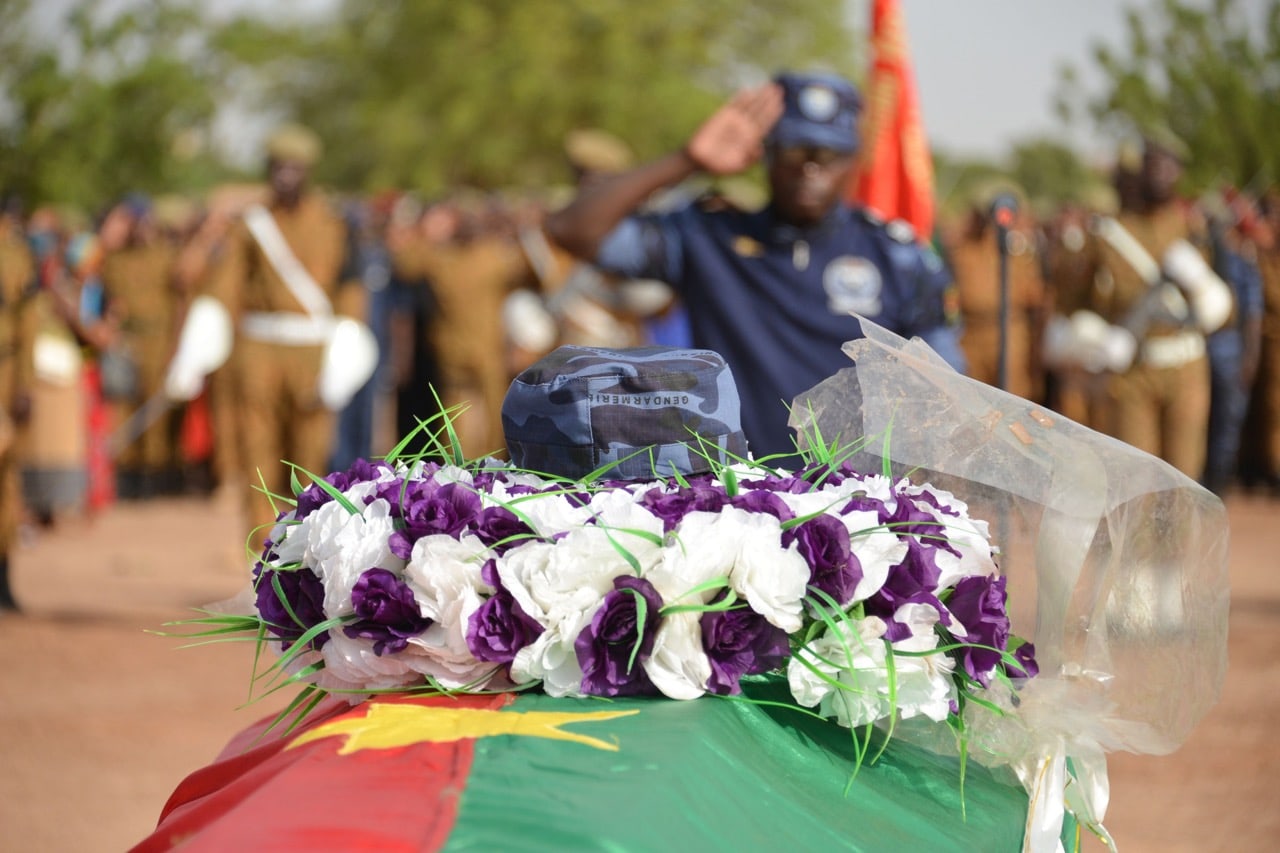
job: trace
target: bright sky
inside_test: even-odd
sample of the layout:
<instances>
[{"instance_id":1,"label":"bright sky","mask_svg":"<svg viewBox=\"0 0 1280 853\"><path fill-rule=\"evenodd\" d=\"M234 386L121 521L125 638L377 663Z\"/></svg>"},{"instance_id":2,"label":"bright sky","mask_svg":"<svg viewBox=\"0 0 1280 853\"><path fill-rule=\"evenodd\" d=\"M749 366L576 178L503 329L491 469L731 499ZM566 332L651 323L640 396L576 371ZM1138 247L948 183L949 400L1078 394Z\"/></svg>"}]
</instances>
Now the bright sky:
<instances>
[{"instance_id":1,"label":"bright sky","mask_svg":"<svg viewBox=\"0 0 1280 853\"><path fill-rule=\"evenodd\" d=\"M1093 140L1087 127L1075 128L1069 133L1053 113L1052 104L1063 64L1074 64L1084 84L1094 89L1102 78L1091 57L1093 43L1100 41L1119 47L1127 41L1123 10L1155 6L1154 0L1070 0L902 0L921 100L921 110L931 142L955 154L1002 156L1012 143L1039 136L1057 136L1087 155L1105 152L1106 140Z\"/></svg>"},{"instance_id":2,"label":"bright sky","mask_svg":"<svg viewBox=\"0 0 1280 853\"><path fill-rule=\"evenodd\" d=\"M1122 50L1128 45L1126 11L1156 9L1162 0L901 0L919 88L922 114L931 143L955 153L1002 157L1012 143L1043 135L1059 136L1086 156L1109 156L1115 141L1096 136L1093 126L1074 127L1069 133L1053 113L1052 104L1063 64L1074 64L1086 89L1099 91L1103 78L1091 54L1098 41ZM1236 0L1241 14L1260 21L1269 0ZM869 20L870 0L851 0L864 20ZM1190 5L1207 7L1210 0L1194 0Z\"/></svg>"}]
</instances>

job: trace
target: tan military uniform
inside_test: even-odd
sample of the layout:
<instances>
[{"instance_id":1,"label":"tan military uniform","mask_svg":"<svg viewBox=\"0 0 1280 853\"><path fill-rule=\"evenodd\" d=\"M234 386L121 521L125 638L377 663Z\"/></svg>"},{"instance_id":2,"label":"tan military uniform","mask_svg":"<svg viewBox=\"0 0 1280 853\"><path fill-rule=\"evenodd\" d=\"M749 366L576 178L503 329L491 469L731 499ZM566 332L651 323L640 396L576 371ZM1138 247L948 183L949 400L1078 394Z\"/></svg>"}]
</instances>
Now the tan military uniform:
<instances>
[{"instance_id":1,"label":"tan military uniform","mask_svg":"<svg viewBox=\"0 0 1280 853\"><path fill-rule=\"evenodd\" d=\"M1057 241L1050 244L1046 257L1048 313L1067 319L1078 310L1092 310L1094 281L1097 274L1098 250L1093 246L1083 224L1073 224L1069 230L1059 235ZM1049 405L1069 419L1093 429L1105 431L1111 423L1106 402L1107 375L1091 373L1078 366L1053 368L1054 386Z\"/></svg>"},{"instance_id":2,"label":"tan military uniform","mask_svg":"<svg viewBox=\"0 0 1280 853\"><path fill-rule=\"evenodd\" d=\"M1124 373L1111 375L1106 392L1112 420L1108 431L1121 440L1164 459L1193 479L1201 476L1205 458L1210 395L1210 376L1203 335L1197 329L1166 325L1153 325L1141 341L1133 367ZM1146 293L1148 286L1118 252L1096 236L1090 241L1100 275L1094 289L1092 308L1112 324L1121 324ZM1148 215L1123 211L1116 218L1157 262L1173 242L1190 237L1185 215L1173 204Z\"/></svg>"},{"instance_id":3,"label":"tan military uniform","mask_svg":"<svg viewBox=\"0 0 1280 853\"><path fill-rule=\"evenodd\" d=\"M308 315L267 258L244 222L235 224L208 285L208 292L226 306L237 323L237 337L228 372L230 402L236 407L235 420L245 474L246 502L253 525L265 525L275 518L270 502L255 489L261 479L274 494L289 495L290 470L282 461L296 464L318 477L325 477L334 435L335 416L322 405L317 389L324 347L323 335L297 334L307 326ZM331 301L335 313L361 317L359 288L340 287L340 274L345 252L345 225L321 196L307 193L293 209L273 206L268 208L290 249Z\"/></svg>"},{"instance_id":4,"label":"tan military uniform","mask_svg":"<svg viewBox=\"0 0 1280 853\"><path fill-rule=\"evenodd\" d=\"M18 457L18 433L29 399L33 373L32 344L36 317L29 287L35 275L33 260L21 236L0 233L0 558L7 556L15 544L22 504Z\"/></svg>"},{"instance_id":5,"label":"tan military uniform","mask_svg":"<svg viewBox=\"0 0 1280 853\"><path fill-rule=\"evenodd\" d=\"M979 238L961 238L949 250L949 258L963 322L963 330L960 343L968 362L970 376L991 385L999 385L1000 305L999 254L994 235L986 234ZM1038 353L1042 312L1045 300L1045 288L1034 249L1029 238L1019 230L1009 233L1010 250L1008 269L1010 301L1007 347L1007 391L1026 399L1039 400L1044 391Z\"/></svg>"},{"instance_id":6,"label":"tan military uniform","mask_svg":"<svg viewBox=\"0 0 1280 853\"><path fill-rule=\"evenodd\" d=\"M117 401L117 422L121 422L161 388L175 341L174 313L177 307L172 275L176 251L171 245L158 243L153 245L130 247L106 256L101 275L105 297L111 313L121 324L122 345L138 368L138 389L135 401ZM117 457L117 464L121 474L134 472L146 476L159 475L174 468L179 463L174 442L175 419L171 411L158 419Z\"/></svg>"},{"instance_id":7,"label":"tan military uniform","mask_svg":"<svg viewBox=\"0 0 1280 853\"><path fill-rule=\"evenodd\" d=\"M481 237L469 242L436 246L421 244L397 252L396 265L406 279L426 277L435 294L438 310L430 331L444 387L439 391L446 406L465 404L467 409L453 422L464 452L469 457L504 453L505 443L501 422L501 405L509 385L505 335L501 315L503 302L511 290L529 281L530 270L518 247L503 238ZM426 419L436 412L414 413Z\"/></svg>"}]
</instances>

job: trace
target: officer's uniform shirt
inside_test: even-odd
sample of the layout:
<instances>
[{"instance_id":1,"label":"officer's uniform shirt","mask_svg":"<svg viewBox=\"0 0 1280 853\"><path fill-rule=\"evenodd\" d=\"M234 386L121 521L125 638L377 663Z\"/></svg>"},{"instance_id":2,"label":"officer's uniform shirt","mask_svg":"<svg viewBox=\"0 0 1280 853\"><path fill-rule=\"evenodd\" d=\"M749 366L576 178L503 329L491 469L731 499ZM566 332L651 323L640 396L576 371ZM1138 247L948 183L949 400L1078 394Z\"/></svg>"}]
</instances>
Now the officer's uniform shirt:
<instances>
[{"instance_id":1,"label":"officer's uniform shirt","mask_svg":"<svg viewBox=\"0 0 1280 853\"><path fill-rule=\"evenodd\" d=\"M753 213L731 210L707 211L693 204L673 212L628 218L607 237L595 261L604 269L629 278L654 278L670 283L687 306L694 346L719 352L730 365L742 398L742 422L753 456L794 452L794 442L786 426L790 402L798 395L852 363L840 349L844 342L864 336L854 311L904 337L920 336L956 369L965 367L955 328L947 324L942 299L951 278L936 255L916 243L914 232L904 223L883 224L864 212L839 205L820 223L805 230L780 222L769 208Z\"/></svg>"}]
</instances>

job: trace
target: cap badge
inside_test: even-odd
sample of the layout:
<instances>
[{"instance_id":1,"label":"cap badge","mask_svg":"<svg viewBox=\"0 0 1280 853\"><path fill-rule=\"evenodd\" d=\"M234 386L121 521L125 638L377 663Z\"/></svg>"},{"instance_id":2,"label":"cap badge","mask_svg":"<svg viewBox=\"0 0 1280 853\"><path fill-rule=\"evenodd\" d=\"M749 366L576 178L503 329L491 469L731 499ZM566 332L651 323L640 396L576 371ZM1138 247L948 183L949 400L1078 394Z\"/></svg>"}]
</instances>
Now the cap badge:
<instances>
[{"instance_id":1,"label":"cap badge","mask_svg":"<svg viewBox=\"0 0 1280 853\"><path fill-rule=\"evenodd\" d=\"M818 122L828 122L834 118L839 108L839 103L837 95L831 88L821 85L807 85L798 92L797 99L799 110L807 119Z\"/></svg>"}]
</instances>

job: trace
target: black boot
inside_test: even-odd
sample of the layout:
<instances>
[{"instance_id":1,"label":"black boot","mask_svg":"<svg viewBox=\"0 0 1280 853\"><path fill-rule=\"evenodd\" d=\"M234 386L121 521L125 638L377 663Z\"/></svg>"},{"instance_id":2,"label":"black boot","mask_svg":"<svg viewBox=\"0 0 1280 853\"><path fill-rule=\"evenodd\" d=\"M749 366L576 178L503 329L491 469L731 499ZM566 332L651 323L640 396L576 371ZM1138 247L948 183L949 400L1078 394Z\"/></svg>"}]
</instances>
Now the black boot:
<instances>
[{"instance_id":1,"label":"black boot","mask_svg":"<svg viewBox=\"0 0 1280 853\"><path fill-rule=\"evenodd\" d=\"M7 611L15 611L19 610L18 604L13 596L9 583L9 559L7 554L0 557L0 612Z\"/></svg>"}]
</instances>

